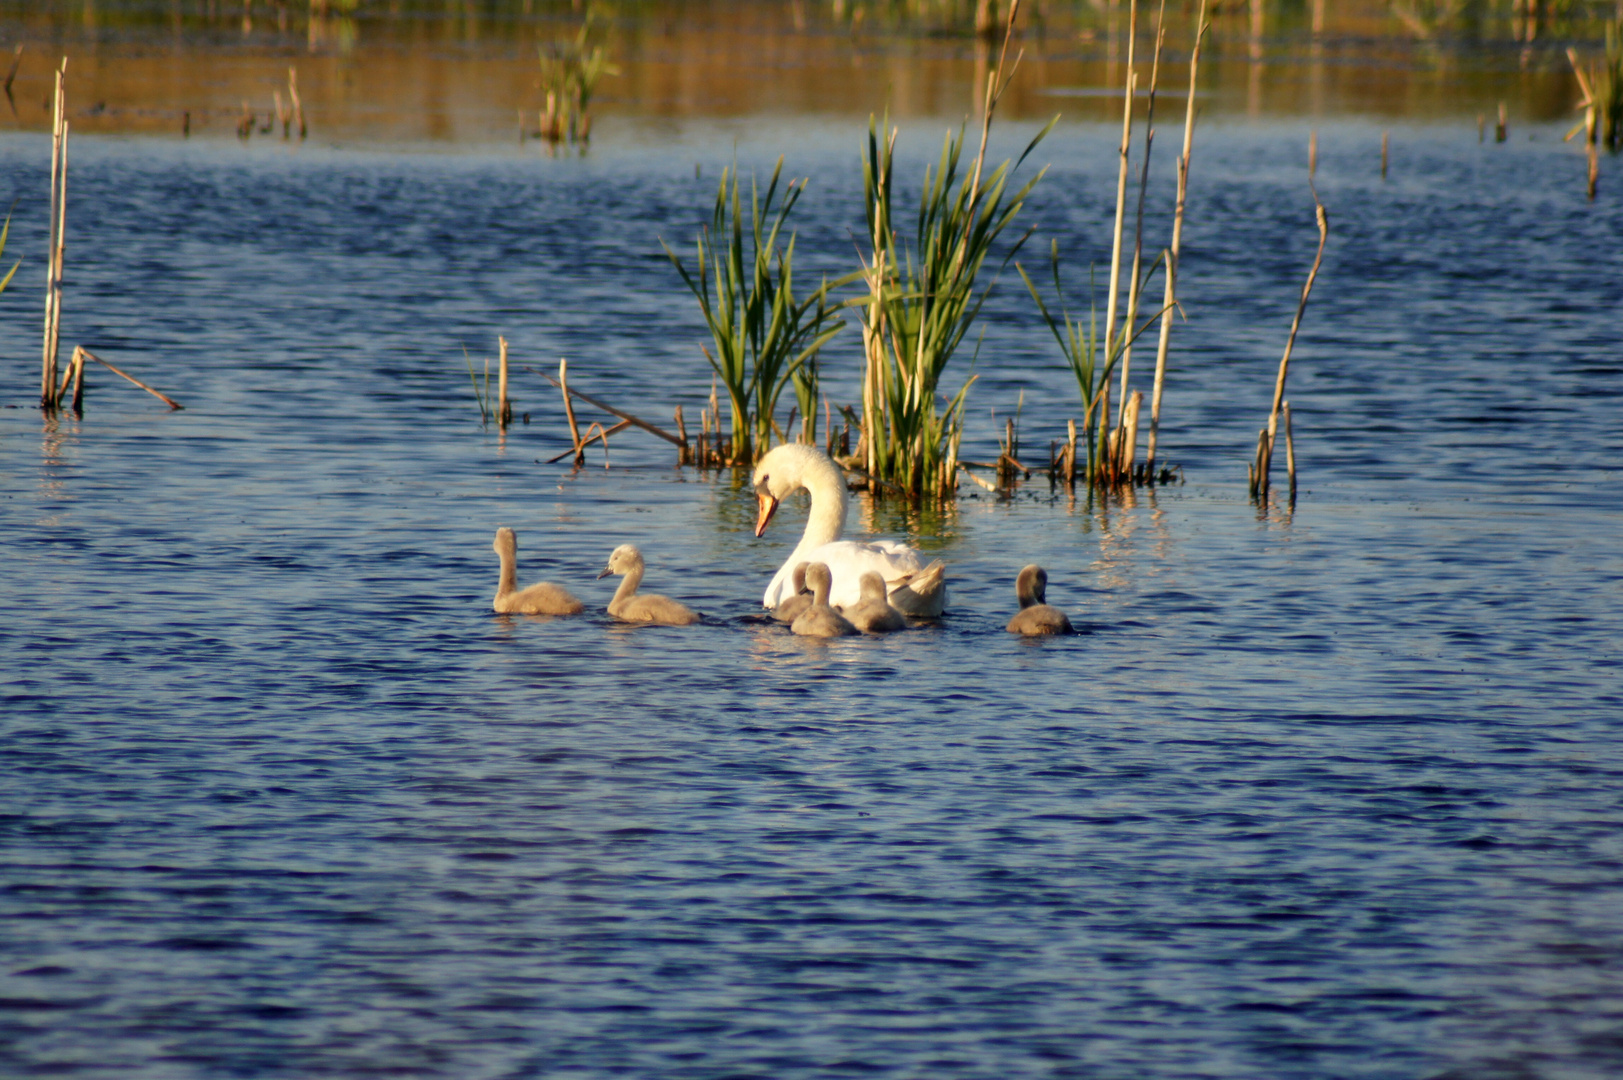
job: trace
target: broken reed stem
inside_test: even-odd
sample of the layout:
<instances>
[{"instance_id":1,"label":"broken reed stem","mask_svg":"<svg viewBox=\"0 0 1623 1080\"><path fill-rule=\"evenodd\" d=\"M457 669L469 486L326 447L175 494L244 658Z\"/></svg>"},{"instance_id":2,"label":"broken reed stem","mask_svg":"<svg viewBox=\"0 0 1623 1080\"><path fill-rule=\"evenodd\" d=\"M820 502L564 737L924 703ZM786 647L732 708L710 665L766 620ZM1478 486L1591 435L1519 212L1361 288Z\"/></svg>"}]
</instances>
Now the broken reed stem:
<instances>
[{"instance_id":1,"label":"broken reed stem","mask_svg":"<svg viewBox=\"0 0 1623 1080\"><path fill-rule=\"evenodd\" d=\"M1130 10L1125 85L1125 97L1117 195L1104 343L1106 362L1113 353L1119 289L1126 195L1128 180L1134 96L1136 89L1136 74L1134 70L1134 60L1136 36L1137 0L1131 0ZM1099 423L1101 430L1108 427L1108 408L1101 411Z\"/></svg>"},{"instance_id":2,"label":"broken reed stem","mask_svg":"<svg viewBox=\"0 0 1623 1080\"><path fill-rule=\"evenodd\" d=\"M508 353L508 343L505 337L499 336L499 358L497 419L499 427L504 428L512 421L512 411L508 393L508 376L509 372Z\"/></svg>"},{"instance_id":3,"label":"broken reed stem","mask_svg":"<svg viewBox=\"0 0 1623 1080\"><path fill-rule=\"evenodd\" d=\"M1156 36L1147 104L1143 161L1141 166L1140 189L1136 213L1134 252L1126 317L1124 323L1126 342L1122 350L1120 390L1123 410L1127 399L1133 332L1137 319L1140 296L1140 281L1143 239L1143 219L1154 134L1153 122L1159 63L1164 37L1163 23L1165 0L1163 0L1157 17ZM1125 416L1124 412L1118 418L1119 425Z\"/></svg>"},{"instance_id":4,"label":"broken reed stem","mask_svg":"<svg viewBox=\"0 0 1623 1080\"><path fill-rule=\"evenodd\" d=\"M288 139L291 119L291 115L284 107L283 99L279 89L273 89L273 97L276 121L281 127L284 140Z\"/></svg>"},{"instance_id":5,"label":"broken reed stem","mask_svg":"<svg viewBox=\"0 0 1623 1080\"><path fill-rule=\"evenodd\" d=\"M688 438L685 426L682 405L677 405L674 410L674 419L681 442L678 461L679 465L687 465L690 457L688 442Z\"/></svg>"},{"instance_id":6,"label":"broken reed stem","mask_svg":"<svg viewBox=\"0 0 1623 1080\"><path fill-rule=\"evenodd\" d=\"M582 449L596 439L602 439L606 444L607 436L615 434L630 426L630 422L622 420L605 430L601 424L595 423L588 428L588 433L581 443ZM573 448L561 452L546 461L545 464L553 464L576 452Z\"/></svg>"},{"instance_id":7,"label":"broken reed stem","mask_svg":"<svg viewBox=\"0 0 1623 1080\"><path fill-rule=\"evenodd\" d=\"M1121 477L1128 482L1132 481L1139 418L1143 396L1142 391L1133 391L1124 409L1121 434L1118 438L1120 455L1119 470Z\"/></svg>"},{"instance_id":8,"label":"broken reed stem","mask_svg":"<svg viewBox=\"0 0 1623 1080\"><path fill-rule=\"evenodd\" d=\"M1268 491L1272 454L1277 436L1279 415L1283 404L1289 359L1314 282L1321 265L1328 234L1327 212L1314 192L1319 241L1315 258L1303 289L1278 371L1268 426L1265 430L1266 443L1265 452L1261 459L1257 482L1263 495Z\"/></svg>"},{"instance_id":9,"label":"broken reed stem","mask_svg":"<svg viewBox=\"0 0 1623 1080\"><path fill-rule=\"evenodd\" d=\"M567 385L567 360L561 357L556 383L562 391L563 401L577 463L582 459L582 445L578 427L571 400L571 392Z\"/></svg>"},{"instance_id":10,"label":"broken reed stem","mask_svg":"<svg viewBox=\"0 0 1623 1080\"><path fill-rule=\"evenodd\" d=\"M1309 153L1308 158L1308 168L1310 181L1315 177L1316 173L1317 148L1318 144L1316 128L1310 131Z\"/></svg>"},{"instance_id":11,"label":"broken reed stem","mask_svg":"<svg viewBox=\"0 0 1623 1080\"><path fill-rule=\"evenodd\" d=\"M567 397L577 398L593 406L645 430L677 446L682 446L681 441L677 436L634 415L609 405L598 399L576 389L567 387L563 378L566 372L566 361L560 360L560 377L544 375L549 381L566 393L566 407L572 418L573 410L567 405Z\"/></svg>"},{"instance_id":12,"label":"broken reed stem","mask_svg":"<svg viewBox=\"0 0 1623 1080\"><path fill-rule=\"evenodd\" d=\"M75 413L82 414L83 408L84 372L86 351L80 346L76 346L71 363L71 367L73 387L72 408Z\"/></svg>"},{"instance_id":13,"label":"broken reed stem","mask_svg":"<svg viewBox=\"0 0 1623 1080\"><path fill-rule=\"evenodd\" d=\"M1151 405L1151 425L1147 450L1146 473L1153 476L1157 447L1158 429L1172 316L1176 300L1176 285L1187 196L1187 185L1195 117L1195 89L1202 42L1208 25L1206 21L1206 0L1202 1L1196 25L1196 38L1190 62L1190 81L1182 152L1178 162L1178 176L1176 205L1171 244L1166 254L1164 304L1161 321Z\"/></svg>"},{"instance_id":14,"label":"broken reed stem","mask_svg":"<svg viewBox=\"0 0 1623 1080\"><path fill-rule=\"evenodd\" d=\"M55 78L51 172L49 245L42 350L41 407L49 410L56 409L60 399L57 383L61 302L62 263L64 250L68 129L65 100L65 73L68 60L65 56Z\"/></svg>"},{"instance_id":15,"label":"broken reed stem","mask_svg":"<svg viewBox=\"0 0 1623 1080\"><path fill-rule=\"evenodd\" d=\"M1077 431L1075 419L1070 417L1067 424L1068 436L1065 457L1065 478L1068 484L1074 484L1077 446Z\"/></svg>"},{"instance_id":16,"label":"broken reed stem","mask_svg":"<svg viewBox=\"0 0 1623 1080\"><path fill-rule=\"evenodd\" d=\"M1498 105L1498 117L1495 131L1496 139L1496 143L1504 143L1507 139L1507 117L1505 104L1502 100Z\"/></svg>"},{"instance_id":17,"label":"broken reed stem","mask_svg":"<svg viewBox=\"0 0 1623 1080\"><path fill-rule=\"evenodd\" d=\"M289 76L289 94L293 115L293 120L298 130L298 135L301 140L305 139L307 133L305 115L302 108L302 101L298 93L296 68L290 66L288 70Z\"/></svg>"},{"instance_id":18,"label":"broken reed stem","mask_svg":"<svg viewBox=\"0 0 1623 1080\"><path fill-rule=\"evenodd\" d=\"M1285 401L1282 406L1283 419L1285 424L1286 440L1287 465L1289 480L1290 496L1293 502L1296 494L1297 481L1290 407L1289 402Z\"/></svg>"},{"instance_id":19,"label":"broken reed stem","mask_svg":"<svg viewBox=\"0 0 1623 1080\"><path fill-rule=\"evenodd\" d=\"M1383 181L1387 180L1388 166L1389 136L1388 132L1383 131L1381 141L1381 170L1380 174Z\"/></svg>"},{"instance_id":20,"label":"broken reed stem","mask_svg":"<svg viewBox=\"0 0 1623 1080\"><path fill-rule=\"evenodd\" d=\"M166 395L139 380L81 347L76 351L83 356L76 361L81 364L87 359L95 361L113 373L127 380L139 388L160 399L173 410L182 410L184 407Z\"/></svg>"}]
</instances>

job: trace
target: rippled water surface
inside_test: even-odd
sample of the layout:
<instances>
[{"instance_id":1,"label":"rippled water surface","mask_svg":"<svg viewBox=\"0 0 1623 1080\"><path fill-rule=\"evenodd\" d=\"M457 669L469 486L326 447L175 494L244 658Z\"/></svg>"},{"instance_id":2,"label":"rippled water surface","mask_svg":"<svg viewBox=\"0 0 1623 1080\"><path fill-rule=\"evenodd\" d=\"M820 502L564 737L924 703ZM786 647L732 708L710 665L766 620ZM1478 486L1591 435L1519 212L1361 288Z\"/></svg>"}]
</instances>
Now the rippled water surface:
<instances>
[{"instance_id":1,"label":"rippled water surface","mask_svg":"<svg viewBox=\"0 0 1623 1080\"><path fill-rule=\"evenodd\" d=\"M1304 174L1306 128L1211 125L1199 134L1163 451L1186 481L1104 506L1051 493L1045 481L925 517L859 501L857 526L928 546L951 563L954 610L941 624L882 639L807 643L756 617L759 594L804 520L793 507L757 542L750 496L732 479L676 469L666 443L627 433L580 471L540 463L568 445L556 396L534 370L567 354L579 385L661 421L681 402L691 423L709 388L697 315L658 244L689 244L725 161L812 176L800 214L802 272L843 269L860 223L858 129L756 122L612 131L584 161L495 152L447 156L89 139L75 143L65 342L82 342L185 402L179 414L95 369L84 418L48 422L34 408L46 147L39 136L6 136L0 169L19 203L7 253L29 259L0 304L6 410L0 411L0 1071L15 1077L547 1076L1608 1077L1623 1071L1623 758L1619 214L1615 184L1584 202L1581 158L1544 127L1497 147L1453 127L1394 129L1391 179L1378 178L1379 130L1348 123L1322 129L1319 180L1334 232L1291 373L1302 492L1294 513L1247 502L1244 473L1315 236ZM1027 446L1060 437L1076 391L1009 274L987 310L968 456L984 457L1022 389ZM1030 207L1034 253L1058 236L1080 300L1088 260L1105 260L1114 168L1110 129L1062 126L1038 154L1054 164ZM648 584L706 612L696 630L612 627L595 573L625 540L647 552ZM521 575L568 583L593 613L560 620L492 616L495 526L519 531ZM1041 561L1080 634L1036 643L1004 634L1016 570ZM479 424L461 350L481 359L511 340L521 422L503 437ZM849 330L825 361L835 398L851 399L857 336ZM937 133L910 126L903 174L916 182Z\"/></svg>"}]
</instances>

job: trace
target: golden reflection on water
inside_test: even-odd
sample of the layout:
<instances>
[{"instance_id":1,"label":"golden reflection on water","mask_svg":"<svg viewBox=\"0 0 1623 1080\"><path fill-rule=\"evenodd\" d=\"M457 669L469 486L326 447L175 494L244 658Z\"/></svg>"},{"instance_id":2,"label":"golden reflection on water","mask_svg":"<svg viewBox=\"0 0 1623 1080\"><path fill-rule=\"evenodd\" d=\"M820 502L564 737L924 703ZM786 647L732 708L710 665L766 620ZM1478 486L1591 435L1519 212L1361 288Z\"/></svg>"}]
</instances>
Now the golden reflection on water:
<instances>
[{"instance_id":1,"label":"golden reflection on water","mask_svg":"<svg viewBox=\"0 0 1623 1080\"><path fill-rule=\"evenodd\" d=\"M537 61L539 47L572 36L582 17L573 4L504 0L468 5L392 0L337 14L342 6L278 2L88 0L76 5L0 0L5 39L24 46L9 106L0 106L0 117L15 128L40 131L49 126L51 70L61 54L70 56L70 116L77 132L179 134L188 114L192 133L219 137L234 134L245 107L266 121L293 67L316 140L515 141L543 105ZM601 119L668 120L701 116L865 116L888 108L895 117L957 117L975 108L990 54L964 22L972 6L964 3L696 3L622 3L593 16L601 41L621 73L602 82L593 110ZM1525 5L1485 0L1455 4L1250 0L1219 7L1203 52L1201 86L1208 112L1237 112L1250 117L1355 114L1392 118L1471 116L1506 99L1515 119L1564 119L1577 98L1563 48L1570 40L1598 40L1600 7ZM1005 117L1108 121L1117 116L1127 29L1123 3L1065 4L1035 0L1022 6L1024 59L1000 109ZM1161 87L1174 95L1186 84L1193 4L1170 10ZM1142 12L1138 57L1147 65L1153 41L1149 14Z\"/></svg>"}]
</instances>

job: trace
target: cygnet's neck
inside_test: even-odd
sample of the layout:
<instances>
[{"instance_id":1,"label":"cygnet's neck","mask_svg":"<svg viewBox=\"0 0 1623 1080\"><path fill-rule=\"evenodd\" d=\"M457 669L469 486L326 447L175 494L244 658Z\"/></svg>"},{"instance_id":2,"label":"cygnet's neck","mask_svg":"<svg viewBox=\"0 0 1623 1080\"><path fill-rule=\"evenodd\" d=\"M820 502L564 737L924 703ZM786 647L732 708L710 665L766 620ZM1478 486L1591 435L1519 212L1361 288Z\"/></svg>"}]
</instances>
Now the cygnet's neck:
<instances>
[{"instance_id":1,"label":"cygnet's neck","mask_svg":"<svg viewBox=\"0 0 1623 1080\"><path fill-rule=\"evenodd\" d=\"M802 474L801 481L811 496L811 510L799 551L809 551L839 539L843 533L847 510L847 491L844 478L838 467L820 458L810 459L809 465Z\"/></svg>"},{"instance_id":2,"label":"cygnet's neck","mask_svg":"<svg viewBox=\"0 0 1623 1080\"><path fill-rule=\"evenodd\" d=\"M631 599L636 592L644 575L645 568L643 563L638 561L626 570L611 602L611 607L617 606Z\"/></svg>"},{"instance_id":3,"label":"cygnet's neck","mask_svg":"<svg viewBox=\"0 0 1623 1080\"><path fill-rule=\"evenodd\" d=\"M517 590L515 553L511 550L505 549L498 549L501 566L497 595L498 598L511 594Z\"/></svg>"}]
</instances>

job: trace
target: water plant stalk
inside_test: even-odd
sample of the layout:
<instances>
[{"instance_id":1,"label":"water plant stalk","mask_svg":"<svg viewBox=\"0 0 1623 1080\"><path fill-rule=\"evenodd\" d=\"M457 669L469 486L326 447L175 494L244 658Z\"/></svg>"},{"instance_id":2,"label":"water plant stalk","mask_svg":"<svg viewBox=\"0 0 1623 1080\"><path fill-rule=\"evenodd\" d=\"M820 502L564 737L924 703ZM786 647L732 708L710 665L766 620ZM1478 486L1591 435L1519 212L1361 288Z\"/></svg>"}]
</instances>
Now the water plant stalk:
<instances>
[{"instance_id":1,"label":"water plant stalk","mask_svg":"<svg viewBox=\"0 0 1623 1080\"><path fill-rule=\"evenodd\" d=\"M1172 319L1177 300L1177 282L1187 195L1188 178L1195 118L1195 93L1202 42L1209 25L1206 19L1206 0L1202 0L1196 24L1195 41L1190 62L1190 76L1182 151L1177 164L1177 193L1171 242L1165 257L1165 287L1151 404L1151 422L1146 461L1146 473L1153 478L1158 446L1158 432Z\"/></svg>"},{"instance_id":2,"label":"water plant stalk","mask_svg":"<svg viewBox=\"0 0 1623 1080\"><path fill-rule=\"evenodd\" d=\"M1268 426L1262 431L1257 458L1251 474L1251 488L1253 496L1266 497L1268 492L1271 461L1277 439L1279 419L1283 403L1289 362L1294 344L1312 288L1321 265L1329 230L1327 214L1315 191L1314 198L1319 240L1314 262L1304 285L1277 374Z\"/></svg>"},{"instance_id":3,"label":"water plant stalk","mask_svg":"<svg viewBox=\"0 0 1623 1080\"><path fill-rule=\"evenodd\" d=\"M60 395L57 385L65 230L69 130L65 97L65 77L67 60L65 56L55 75L50 197L50 218L42 360L41 407L52 411L59 405Z\"/></svg>"},{"instance_id":4,"label":"water plant stalk","mask_svg":"<svg viewBox=\"0 0 1623 1080\"><path fill-rule=\"evenodd\" d=\"M861 272L869 294L860 301L865 360L861 428L857 454L871 481L915 497L946 497L956 488L964 405L973 374L950 399L938 401L938 388L947 366L975 320L995 280L981 289L977 281L994 247L1046 169L1011 194L1008 181L1055 124L1050 120L1015 161L1006 160L988 173L985 164L991 121L1012 72L1004 74L1018 3L1010 3L999 62L987 78L979 149L966 176L960 171L966 131L947 134L936 166L927 168L911 247L899 241L893 223L895 127L871 121L865 163L864 194L870 249ZM1007 251L1001 266L1007 266L1027 238L1022 236Z\"/></svg>"}]
</instances>

